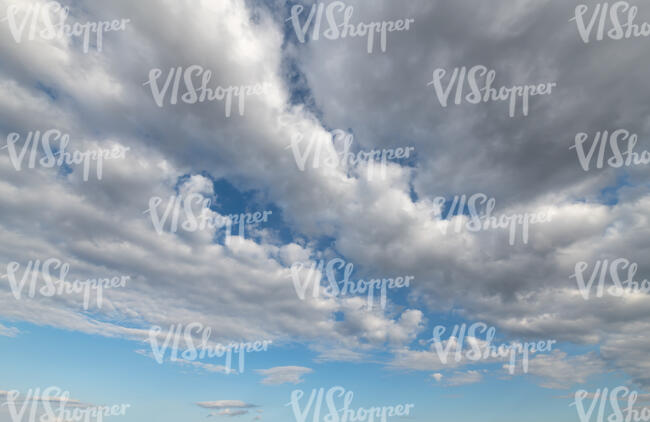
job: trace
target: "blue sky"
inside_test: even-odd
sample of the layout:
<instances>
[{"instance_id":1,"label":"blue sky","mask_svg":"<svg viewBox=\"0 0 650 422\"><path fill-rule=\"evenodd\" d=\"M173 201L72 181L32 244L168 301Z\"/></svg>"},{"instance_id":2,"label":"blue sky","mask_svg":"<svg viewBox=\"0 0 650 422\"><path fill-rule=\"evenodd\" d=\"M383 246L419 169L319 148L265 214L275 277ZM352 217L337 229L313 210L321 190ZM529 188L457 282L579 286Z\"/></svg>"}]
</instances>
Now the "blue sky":
<instances>
[{"instance_id":1,"label":"blue sky","mask_svg":"<svg viewBox=\"0 0 650 422\"><path fill-rule=\"evenodd\" d=\"M442 418L459 418L496 420L502 418L513 421L524 416L535 422L550 417L560 420L575 420L574 409L568 406L574 400L554 390L542 389L525 377L518 376L512 379L492 379L484 383L444 388L426 374L389 370L376 363L313 363L313 354L308 349L298 346L271 347L267 353L252 353L247 356L245 373L236 375L216 374L193 370L170 363L160 365L153 360L134 353L136 346L133 342L79 334L27 324L15 324L22 334L15 338L0 337L3 349L2 372L13 388L22 392L34 387L56 385L70 392L71 396L85 402L107 405L127 403L131 405L122 421L135 421L155 415L165 422L179 419L200 420L210 412L195 405L198 401L210 401L213 397L242 398L263 410L264 417L273 420L293 418L291 408L283 405L290 402L291 390L300 389L308 394L314 389L341 386L354 393L354 407L415 403L414 414L410 420L427 420L433 415ZM298 385L264 385L260 383L262 376L255 370L288 364L315 368L313 373L305 376L305 381ZM618 385L622 377L610 375L595 379L592 386ZM479 365L471 368L494 370L495 365ZM508 408L508 416L502 415L502 408Z\"/></svg>"}]
</instances>

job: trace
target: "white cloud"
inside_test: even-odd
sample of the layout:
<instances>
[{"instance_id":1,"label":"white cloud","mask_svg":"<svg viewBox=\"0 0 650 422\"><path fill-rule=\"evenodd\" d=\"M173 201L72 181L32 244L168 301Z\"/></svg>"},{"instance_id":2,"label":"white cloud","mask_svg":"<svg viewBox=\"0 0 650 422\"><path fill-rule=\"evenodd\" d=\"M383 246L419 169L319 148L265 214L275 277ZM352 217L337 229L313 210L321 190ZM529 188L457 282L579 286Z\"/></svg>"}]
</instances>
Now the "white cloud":
<instances>
[{"instance_id":1,"label":"white cloud","mask_svg":"<svg viewBox=\"0 0 650 422\"><path fill-rule=\"evenodd\" d=\"M248 411L246 410L235 410L226 408L226 409L221 410L218 412L212 412L208 414L208 417L215 416L228 416L230 417L243 415L248 413Z\"/></svg>"},{"instance_id":2,"label":"white cloud","mask_svg":"<svg viewBox=\"0 0 650 422\"><path fill-rule=\"evenodd\" d=\"M476 370L469 370L466 372L455 372L450 376L446 380L446 384L450 386L458 386L476 383L480 382L483 378L482 374Z\"/></svg>"},{"instance_id":3,"label":"white cloud","mask_svg":"<svg viewBox=\"0 0 650 422\"><path fill-rule=\"evenodd\" d=\"M2 324L0 324L0 336L12 337L16 337L20 332L20 330L15 327L7 327Z\"/></svg>"},{"instance_id":4,"label":"white cloud","mask_svg":"<svg viewBox=\"0 0 650 422\"><path fill-rule=\"evenodd\" d=\"M648 109L643 91L635 88L646 82L639 47L630 42L625 49L602 43L592 61L616 53L617 60L601 60L606 66L575 67L588 53L569 51L574 42L550 43L535 28L533 11L546 6L550 22L566 25L563 8L540 5L513 8L506 0L478 9L473 2L393 4L383 1L372 9L353 2L365 17L417 16L418 21L431 23L390 38L388 55L366 56L360 39L285 46L285 21L240 0L183 4L169 0L156 9L123 0L79 3L84 15L125 16L138 23L126 33L109 33L101 56L83 53L72 43L39 41L16 44L9 36L1 37L0 135L54 127L71 133L71 144L82 150L116 142L132 147L124 160L106 161L103 180L81 181L79 168L65 177L53 169L14 169L4 149L0 156L0 264L56 256L71 263L71 276L90 278L106 274L131 274L129 289L106 291L106 306L95 314L81 313L78 296L14 300L6 283L0 283L0 315L5 318L95 334L143 340L149 326L199 321L212 328L216 340L269 338L305 343L323 360L358 360L387 349L395 354L390 367L436 371L445 368L430 350L416 351L408 346L425 326L427 313L454 309L467 319L488 321L513 336L542 337L601 347L602 358L647 386L649 343L638 335L648 329L648 297L582 301L568 277L576 261L621 255L640 263L640 274L648 274L648 167L629 169L629 186L618 189L616 205L603 205L603 190L617 184L615 171L582 173L566 143L576 130L599 128L610 114L617 124L644 129ZM272 204L282 211L283 221L299 239L284 240L266 228L237 245L214 244L212 232L157 235L143 213L151 196L167 198L177 192L202 192L224 207L209 178L225 179L242 191L254 192L260 205ZM469 65L477 60L497 66L504 83L524 76L534 81L561 77L568 91L535 104L535 118L516 120L504 118L502 104L440 109L424 87L432 65ZM360 298L298 300L288 277L288 266L329 252L344 255L364 274L415 274L408 303L390 304L386 312L366 312ZM398 145L416 145L417 166L389 165L386 180L370 180L351 169L310 169L300 172L286 146L295 134L326 133L325 125L353 130L356 144L365 149ZM210 103L159 108L143 84L151 67L166 68L204 62L221 85L271 82L273 95L250 99L245 116L224 117L222 104ZM532 226L529 245L508 246L506 231L441 235L430 212L432 196L463 194L475 190L495 195L500 213L552 208L557 212L551 223ZM291 60L302 70L320 116L289 100L292 95L285 78L284 61ZM548 387L568 384L558 369L568 364L556 354L536 360L537 374ZM565 358L586 367L576 380L605 369L590 359ZM181 21L192 23L181 38L169 38L164 29ZM322 235L332 239L329 251L314 249ZM583 92L601 92L608 101L596 104ZM18 330L0 325L0 335L17 336ZM614 67L630 69L625 78L617 78ZM205 51L232 51L228 59ZM505 40L512 49L493 48ZM395 104L382 108L379 119L376 104ZM41 86L58 95L53 100ZM280 115L289 123L277 126ZM344 75L330 68L347 68Z\"/></svg>"},{"instance_id":5,"label":"white cloud","mask_svg":"<svg viewBox=\"0 0 650 422\"><path fill-rule=\"evenodd\" d=\"M227 409L230 408L248 408L255 407L255 405L251 404L238 400L216 400L218 401L201 402L195 403L199 406L205 408Z\"/></svg>"},{"instance_id":6,"label":"white cloud","mask_svg":"<svg viewBox=\"0 0 650 422\"><path fill-rule=\"evenodd\" d=\"M280 366L267 369L258 370L256 371L266 377L260 382L263 384L282 384L287 383L298 384L304 382L303 376L313 372L313 369L299 366Z\"/></svg>"},{"instance_id":7,"label":"white cloud","mask_svg":"<svg viewBox=\"0 0 650 422\"><path fill-rule=\"evenodd\" d=\"M534 357L529 361L529 372L530 374L541 378L540 384L542 387L558 389L567 389L577 384L582 384L586 382L590 376L604 372L605 368L604 361L593 354L580 355L576 356L567 356L567 353L556 350L549 354L541 354Z\"/></svg>"}]
</instances>

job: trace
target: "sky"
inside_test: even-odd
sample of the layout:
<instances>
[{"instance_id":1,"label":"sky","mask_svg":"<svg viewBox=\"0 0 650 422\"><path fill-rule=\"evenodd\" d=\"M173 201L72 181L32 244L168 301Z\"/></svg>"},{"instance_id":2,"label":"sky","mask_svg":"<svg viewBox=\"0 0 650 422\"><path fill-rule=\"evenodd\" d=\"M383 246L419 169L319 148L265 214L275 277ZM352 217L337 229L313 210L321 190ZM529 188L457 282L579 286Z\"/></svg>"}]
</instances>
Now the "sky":
<instances>
[{"instance_id":1,"label":"sky","mask_svg":"<svg viewBox=\"0 0 650 422\"><path fill-rule=\"evenodd\" d=\"M618 2L539 0L347 0L343 1L227 0L0 1L0 422L45 420L47 403L87 412L102 406L124 405L125 411L105 417L110 421L338 421L345 403L353 410L411 405L407 414L386 416L384 420L491 422L599 421L599 392L626 391L602 406L606 418L636 390L639 413L650 399L650 157L650 127L647 78L650 5L643 1ZM471 350L525 343L538 345L509 365L510 355L470 357ZM185 354L204 339L217 356ZM641 288L617 294L616 279L636 281ZM226 345L250 344L242 360L234 349L227 365ZM343 288L345 279L365 288L355 293ZM377 281L371 307L367 291L372 279ZM124 280L96 292L103 280ZM494 93L482 82L492 74ZM191 224L198 215L213 224ZM57 420L82 420L72 413Z\"/></svg>"}]
</instances>

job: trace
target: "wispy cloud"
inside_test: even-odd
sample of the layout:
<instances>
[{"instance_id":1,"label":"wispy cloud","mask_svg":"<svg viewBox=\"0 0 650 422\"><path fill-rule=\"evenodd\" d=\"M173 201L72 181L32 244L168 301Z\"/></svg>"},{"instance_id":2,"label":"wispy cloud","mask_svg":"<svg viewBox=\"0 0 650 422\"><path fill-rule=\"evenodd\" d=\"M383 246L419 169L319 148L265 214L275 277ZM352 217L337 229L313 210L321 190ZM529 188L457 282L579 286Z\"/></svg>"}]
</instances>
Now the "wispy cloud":
<instances>
[{"instance_id":1,"label":"wispy cloud","mask_svg":"<svg viewBox=\"0 0 650 422\"><path fill-rule=\"evenodd\" d=\"M263 384L269 384L273 385L286 383L297 384L304 382L303 376L313 372L311 368L296 366L280 366L267 369L258 370L256 371L266 377L260 382Z\"/></svg>"},{"instance_id":2,"label":"wispy cloud","mask_svg":"<svg viewBox=\"0 0 650 422\"><path fill-rule=\"evenodd\" d=\"M16 337L20 332L20 330L14 327L7 327L2 324L0 324L0 336L12 337Z\"/></svg>"},{"instance_id":3,"label":"wispy cloud","mask_svg":"<svg viewBox=\"0 0 650 422\"><path fill-rule=\"evenodd\" d=\"M256 405L248 403L238 400L216 400L218 401L200 402L195 403L200 407L207 408L225 409L228 408L251 408L256 407Z\"/></svg>"}]
</instances>

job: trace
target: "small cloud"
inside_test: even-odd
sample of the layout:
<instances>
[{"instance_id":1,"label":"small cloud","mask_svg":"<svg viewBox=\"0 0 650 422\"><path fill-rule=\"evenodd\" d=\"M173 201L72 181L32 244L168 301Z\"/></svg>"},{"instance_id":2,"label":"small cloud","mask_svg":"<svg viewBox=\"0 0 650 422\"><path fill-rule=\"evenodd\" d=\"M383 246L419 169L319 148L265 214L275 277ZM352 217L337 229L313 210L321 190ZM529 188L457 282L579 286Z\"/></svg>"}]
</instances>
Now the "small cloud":
<instances>
[{"instance_id":1,"label":"small cloud","mask_svg":"<svg viewBox=\"0 0 650 422\"><path fill-rule=\"evenodd\" d=\"M266 377L260 383L265 384L275 385L287 383L298 384L304 382L301 376L314 372L311 368L296 366L280 366L256 371Z\"/></svg>"},{"instance_id":2,"label":"small cloud","mask_svg":"<svg viewBox=\"0 0 650 422\"><path fill-rule=\"evenodd\" d=\"M228 416L230 417L243 415L248 413L248 410L238 409L239 410L234 410L228 408L224 409L223 409L218 412L211 412L208 416L208 417L217 416Z\"/></svg>"},{"instance_id":3,"label":"small cloud","mask_svg":"<svg viewBox=\"0 0 650 422\"><path fill-rule=\"evenodd\" d=\"M465 373L461 372L455 372L452 376L447 379L447 384L451 386L457 386L476 383L482 381L483 377L481 373L475 370L470 370Z\"/></svg>"},{"instance_id":4,"label":"small cloud","mask_svg":"<svg viewBox=\"0 0 650 422\"><path fill-rule=\"evenodd\" d=\"M237 371L222 365L218 365L212 364L196 361L190 361L183 359L179 359L173 362L182 365L189 366L207 371L208 372L216 373L233 374L237 374Z\"/></svg>"},{"instance_id":5,"label":"small cloud","mask_svg":"<svg viewBox=\"0 0 650 422\"><path fill-rule=\"evenodd\" d=\"M314 360L317 362L334 362L338 361L351 362L359 362L364 360L367 357L363 354L345 347L326 347L319 345L317 345L310 347L319 354Z\"/></svg>"},{"instance_id":6,"label":"small cloud","mask_svg":"<svg viewBox=\"0 0 650 422\"><path fill-rule=\"evenodd\" d=\"M63 403L65 407L72 408L85 408L96 407L95 405L88 403L81 402L80 400L73 399L66 395L44 396L34 396L30 394L22 394L17 390L8 391L0 390L0 398L9 399L14 402L19 403L47 402L58 403Z\"/></svg>"},{"instance_id":7,"label":"small cloud","mask_svg":"<svg viewBox=\"0 0 650 422\"><path fill-rule=\"evenodd\" d=\"M201 407L205 408L216 409L241 408L249 408L256 407L256 405L251 404L238 400L217 400L219 401L201 402L197 402L196 404Z\"/></svg>"},{"instance_id":8,"label":"small cloud","mask_svg":"<svg viewBox=\"0 0 650 422\"><path fill-rule=\"evenodd\" d=\"M483 378L482 374L476 370L470 370L466 372L456 371L450 376L446 378L445 386L457 386L476 383L481 381ZM440 373L435 373L431 375L438 383L445 377Z\"/></svg>"},{"instance_id":9,"label":"small cloud","mask_svg":"<svg viewBox=\"0 0 650 422\"><path fill-rule=\"evenodd\" d=\"M238 374L237 370L230 368L223 365L218 365L196 361L191 361L184 359L180 358L178 359L170 360L166 361L172 363L179 365L188 366L209 372L213 373L234 374L234 375ZM148 350L142 349L137 349L135 353L155 360L156 358L152 352Z\"/></svg>"},{"instance_id":10,"label":"small cloud","mask_svg":"<svg viewBox=\"0 0 650 422\"><path fill-rule=\"evenodd\" d=\"M2 324L0 324L0 336L11 337L15 337L20 333L19 329L18 329L14 327L7 327Z\"/></svg>"},{"instance_id":11,"label":"small cloud","mask_svg":"<svg viewBox=\"0 0 650 422\"><path fill-rule=\"evenodd\" d=\"M566 353L555 349L551 354L534 356L529 362L529 369L528 373L541 379L539 383L540 387L555 389L569 389L572 385L585 383L591 376L602 372L605 368L605 363L600 357L593 353L582 355L570 356Z\"/></svg>"}]
</instances>

